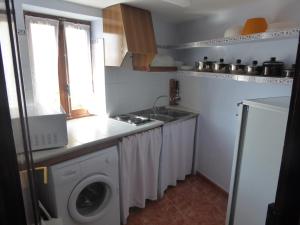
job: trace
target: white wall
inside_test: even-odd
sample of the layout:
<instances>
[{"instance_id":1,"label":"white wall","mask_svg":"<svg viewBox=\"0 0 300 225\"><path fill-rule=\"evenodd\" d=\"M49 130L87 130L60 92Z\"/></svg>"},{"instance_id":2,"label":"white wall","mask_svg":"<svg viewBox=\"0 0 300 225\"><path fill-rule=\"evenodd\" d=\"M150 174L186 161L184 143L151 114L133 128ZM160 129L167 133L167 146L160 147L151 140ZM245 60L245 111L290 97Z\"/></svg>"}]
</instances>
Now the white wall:
<instances>
[{"instance_id":1,"label":"white wall","mask_svg":"<svg viewBox=\"0 0 300 225\"><path fill-rule=\"evenodd\" d=\"M225 30L230 27L238 25L242 26L248 18L259 17L265 17L269 23L280 22L293 21L300 24L300 16L299 12L300 8L300 0L260 0L258 1L251 1L247 4L236 4L236 7L231 8L202 16L198 19L191 21L180 23L178 25L178 34L180 43L187 42L205 40L223 37Z\"/></svg>"},{"instance_id":2,"label":"white wall","mask_svg":"<svg viewBox=\"0 0 300 225\"><path fill-rule=\"evenodd\" d=\"M106 67L106 84L107 112L110 114L115 114L132 112L134 111L152 107L156 97L160 95L169 95L169 80L175 77L176 73L156 72L158 73L149 72L133 71L131 65L131 58L127 56L121 68L113 67ZM177 39L176 31L176 27L170 23L166 22L160 17L154 14L152 14L153 23L156 41L157 44L162 45L172 43L176 43ZM158 105L167 105L169 100L164 98L159 101ZM171 52L159 49L159 53L164 54L171 54Z\"/></svg>"},{"instance_id":3,"label":"white wall","mask_svg":"<svg viewBox=\"0 0 300 225\"><path fill-rule=\"evenodd\" d=\"M173 78L176 75L173 73L160 73L132 71L131 69L119 68L106 68L106 86L107 110L109 114L113 114L126 113L144 109L152 107L156 97L160 95L168 95L169 79ZM167 105L169 100L164 98L160 100L159 105Z\"/></svg>"},{"instance_id":4,"label":"white wall","mask_svg":"<svg viewBox=\"0 0 300 225\"><path fill-rule=\"evenodd\" d=\"M181 90L180 94L182 98L181 105L200 111L198 147L198 170L214 182L223 188L228 191L229 186L234 146L237 128L236 117L237 108L236 104L244 99L277 96L285 96L290 95L291 90L291 86L259 84L212 78L205 78L189 77L178 74ZM207 15L197 20L178 24L179 43L203 40L214 38L221 38L227 28L233 25L242 25L247 18L259 16L267 17L269 22L288 21L293 20L300 23L300 15L298 11L300 7L300 1L294 0L281 1L277 0L261 0L220 12L213 15ZM274 56L288 64L295 63L295 58L297 49L298 39L294 39L268 42L241 44L224 47L204 48L177 51L177 58L193 66L195 61L203 59L203 56L207 56L212 60L218 60L223 57L227 63L231 63L240 58L243 62L248 63L255 59L261 63Z\"/></svg>"},{"instance_id":5,"label":"white wall","mask_svg":"<svg viewBox=\"0 0 300 225\"><path fill-rule=\"evenodd\" d=\"M291 91L291 87L283 85L272 85L242 82L212 78L200 78L179 74L178 76L180 83L182 100L180 105L196 110L200 112L199 123L198 150L198 170L225 190L229 191L229 186L234 146L237 129L237 104L243 100L248 99L275 96L289 96Z\"/></svg>"},{"instance_id":6,"label":"white wall","mask_svg":"<svg viewBox=\"0 0 300 225\"><path fill-rule=\"evenodd\" d=\"M179 39L179 37L177 31L177 27L175 24L168 22L165 21L163 17L154 13L152 13L152 20L154 28L156 43L159 45L168 45L178 43Z\"/></svg>"}]
</instances>

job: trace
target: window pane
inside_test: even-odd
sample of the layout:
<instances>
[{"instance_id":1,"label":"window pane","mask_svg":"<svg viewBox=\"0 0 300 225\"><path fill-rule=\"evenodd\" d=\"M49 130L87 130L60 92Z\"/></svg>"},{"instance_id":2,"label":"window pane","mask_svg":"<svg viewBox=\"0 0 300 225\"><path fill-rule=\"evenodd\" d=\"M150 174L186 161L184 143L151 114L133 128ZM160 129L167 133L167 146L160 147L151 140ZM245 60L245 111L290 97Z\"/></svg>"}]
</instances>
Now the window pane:
<instances>
[{"instance_id":1,"label":"window pane","mask_svg":"<svg viewBox=\"0 0 300 225\"><path fill-rule=\"evenodd\" d=\"M88 109L88 105L89 105L93 95L93 84L91 64L90 36L89 26L85 25L81 25L69 23L65 23L65 32L67 51L68 72L70 89L71 105L71 110L82 109Z\"/></svg>"},{"instance_id":2,"label":"window pane","mask_svg":"<svg viewBox=\"0 0 300 225\"><path fill-rule=\"evenodd\" d=\"M11 108L16 108L18 103L17 104L16 88L15 83L14 70L12 58L11 44L10 39L8 25L7 21L4 15L0 15L0 38L2 55L5 73L5 77L7 90L9 104Z\"/></svg>"},{"instance_id":3,"label":"window pane","mask_svg":"<svg viewBox=\"0 0 300 225\"><path fill-rule=\"evenodd\" d=\"M29 46L31 51L31 62L32 78L34 97L34 101L38 104L45 108L48 108L52 110L60 110L60 97L59 93L58 70L58 21L55 21L41 18L33 17L26 17L27 21L28 31Z\"/></svg>"},{"instance_id":4,"label":"window pane","mask_svg":"<svg viewBox=\"0 0 300 225\"><path fill-rule=\"evenodd\" d=\"M94 114L105 116L107 115L106 110L106 103L105 82L105 76L104 55L104 42L102 38L98 38L92 42L92 61L94 92L94 100L89 109L90 112Z\"/></svg>"}]
</instances>

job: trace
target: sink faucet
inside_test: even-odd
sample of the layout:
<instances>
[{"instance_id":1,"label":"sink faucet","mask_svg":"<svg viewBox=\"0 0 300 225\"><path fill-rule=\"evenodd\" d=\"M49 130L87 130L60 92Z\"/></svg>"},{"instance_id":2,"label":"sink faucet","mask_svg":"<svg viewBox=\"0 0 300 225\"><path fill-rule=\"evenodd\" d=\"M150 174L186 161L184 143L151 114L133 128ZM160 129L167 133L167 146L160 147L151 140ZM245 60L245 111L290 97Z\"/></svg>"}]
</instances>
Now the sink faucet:
<instances>
[{"instance_id":1,"label":"sink faucet","mask_svg":"<svg viewBox=\"0 0 300 225\"><path fill-rule=\"evenodd\" d=\"M154 114L157 114L157 106L156 105L159 99L164 98L169 98L169 96L165 95L162 95L158 96L154 102L153 107L152 106Z\"/></svg>"}]
</instances>

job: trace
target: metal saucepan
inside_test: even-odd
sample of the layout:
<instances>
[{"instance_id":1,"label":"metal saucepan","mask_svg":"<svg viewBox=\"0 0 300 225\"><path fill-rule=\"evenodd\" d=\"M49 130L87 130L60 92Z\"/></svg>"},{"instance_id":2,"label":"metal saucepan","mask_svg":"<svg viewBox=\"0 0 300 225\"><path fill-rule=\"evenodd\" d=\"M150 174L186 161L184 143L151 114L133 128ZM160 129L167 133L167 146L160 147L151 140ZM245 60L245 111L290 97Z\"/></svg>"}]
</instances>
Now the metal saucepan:
<instances>
[{"instance_id":1,"label":"metal saucepan","mask_svg":"<svg viewBox=\"0 0 300 225\"><path fill-rule=\"evenodd\" d=\"M241 63L241 59L237 59L236 62L236 64L231 64L229 68L230 73L235 74L245 74L245 69L246 65L242 64Z\"/></svg>"},{"instance_id":2,"label":"metal saucepan","mask_svg":"<svg viewBox=\"0 0 300 225\"><path fill-rule=\"evenodd\" d=\"M282 76L287 77L294 77L295 75L295 64L294 64L289 68L287 68L282 71Z\"/></svg>"},{"instance_id":3,"label":"metal saucepan","mask_svg":"<svg viewBox=\"0 0 300 225\"><path fill-rule=\"evenodd\" d=\"M262 66L258 66L258 63L255 59L252 63L252 65L250 65L246 66L246 74L249 75L260 75L262 72Z\"/></svg>"},{"instance_id":4,"label":"metal saucepan","mask_svg":"<svg viewBox=\"0 0 300 225\"><path fill-rule=\"evenodd\" d=\"M197 64L197 70L203 72L212 72L213 70L213 64L214 62L212 61L208 61L208 57L206 55L203 60L204 61L198 61Z\"/></svg>"},{"instance_id":5,"label":"metal saucepan","mask_svg":"<svg viewBox=\"0 0 300 225\"><path fill-rule=\"evenodd\" d=\"M222 57L219 62L217 62L213 63L213 72L222 73L228 73L229 71L229 64L225 64L224 61L224 60Z\"/></svg>"},{"instance_id":6,"label":"metal saucepan","mask_svg":"<svg viewBox=\"0 0 300 225\"><path fill-rule=\"evenodd\" d=\"M276 57L272 57L270 60L263 63L263 75L266 76L275 77L282 76L282 72L284 67L284 63L279 61L276 61Z\"/></svg>"}]
</instances>

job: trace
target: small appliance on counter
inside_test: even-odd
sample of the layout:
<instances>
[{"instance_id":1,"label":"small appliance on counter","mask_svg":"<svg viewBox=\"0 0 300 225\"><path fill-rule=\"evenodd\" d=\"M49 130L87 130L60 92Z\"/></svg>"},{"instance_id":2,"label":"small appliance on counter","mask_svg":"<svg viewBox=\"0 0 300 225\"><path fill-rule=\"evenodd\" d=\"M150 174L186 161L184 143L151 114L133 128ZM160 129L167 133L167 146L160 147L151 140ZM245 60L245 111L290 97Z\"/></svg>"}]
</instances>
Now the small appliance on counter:
<instances>
[{"instance_id":1,"label":"small appliance on counter","mask_svg":"<svg viewBox=\"0 0 300 225\"><path fill-rule=\"evenodd\" d=\"M29 130L31 145L31 150L38 150L49 149L53 148L62 147L68 144L67 126L66 119L66 115L63 109L57 110L48 110L33 105L27 106L28 122ZM12 121L13 125L18 123L19 118L16 111L12 117ZM17 145L22 143L22 136L15 136L16 140L15 141ZM17 146L16 149L20 149Z\"/></svg>"}]
</instances>

